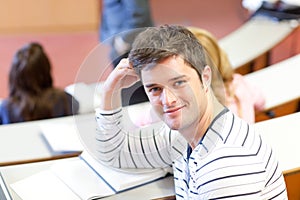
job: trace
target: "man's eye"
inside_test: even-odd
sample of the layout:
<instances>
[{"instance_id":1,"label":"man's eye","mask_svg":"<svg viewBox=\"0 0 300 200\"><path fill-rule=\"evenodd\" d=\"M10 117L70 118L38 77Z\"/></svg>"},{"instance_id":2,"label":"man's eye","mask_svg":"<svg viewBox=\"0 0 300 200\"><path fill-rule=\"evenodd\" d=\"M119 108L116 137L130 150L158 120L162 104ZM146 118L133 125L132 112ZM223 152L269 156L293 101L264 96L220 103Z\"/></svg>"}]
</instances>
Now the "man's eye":
<instances>
[{"instance_id":1,"label":"man's eye","mask_svg":"<svg viewBox=\"0 0 300 200\"><path fill-rule=\"evenodd\" d=\"M175 86L177 87L182 85L187 82L184 80L178 80L180 81L176 81L174 84L174 86Z\"/></svg>"},{"instance_id":2,"label":"man's eye","mask_svg":"<svg viewBox=\"0 0 300 200\"><path fill-rule=\"evenodd\" d=\"M154 88L150 88L149 91L151 93L156 93L161 91L161 88L157 87L152 87Z\"/></svg>"}]
</instances>

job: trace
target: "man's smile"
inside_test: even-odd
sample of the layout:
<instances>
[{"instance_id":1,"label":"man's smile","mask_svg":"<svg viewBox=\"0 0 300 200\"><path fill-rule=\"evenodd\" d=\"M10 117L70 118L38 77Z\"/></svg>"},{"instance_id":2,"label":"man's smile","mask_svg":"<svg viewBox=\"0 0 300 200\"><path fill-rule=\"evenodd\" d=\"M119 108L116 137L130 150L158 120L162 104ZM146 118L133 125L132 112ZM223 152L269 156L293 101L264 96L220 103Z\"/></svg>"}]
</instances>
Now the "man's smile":
<instances>
[{"instance_id":1,"label":"man's smile","mask_svg":"<svg viewBox=\"0 0 300 200\"><path fill-rule=\"evenodd\" d=\"M167 109L164 110L164 113L169 114L174 113L180 110L184 107L186 106L177 106L179 107L174 107Z\"/></svg>"}]
</instances>

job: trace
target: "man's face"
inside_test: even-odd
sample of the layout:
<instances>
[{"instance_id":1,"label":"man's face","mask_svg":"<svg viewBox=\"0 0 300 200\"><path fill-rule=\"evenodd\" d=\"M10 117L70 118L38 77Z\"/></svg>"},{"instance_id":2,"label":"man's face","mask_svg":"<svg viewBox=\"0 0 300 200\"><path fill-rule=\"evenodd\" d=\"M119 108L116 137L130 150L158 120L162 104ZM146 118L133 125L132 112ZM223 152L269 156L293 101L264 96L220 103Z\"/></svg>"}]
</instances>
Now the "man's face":
<instances>
[{"instance_id":1,"label":"man's face","mask_svg":"<svg viewBox=\"0 0 300 200\"><path fill-rule=\"evenodd\" d=\"M184 60L178 56L172 56L150 69L142 70L142 78L144 87L150 101L158 116L173 130L178 130L191 127L198 124L207 106L207 101L206 92L195 69L184 63Z\"/></svg>"}]
</instances>

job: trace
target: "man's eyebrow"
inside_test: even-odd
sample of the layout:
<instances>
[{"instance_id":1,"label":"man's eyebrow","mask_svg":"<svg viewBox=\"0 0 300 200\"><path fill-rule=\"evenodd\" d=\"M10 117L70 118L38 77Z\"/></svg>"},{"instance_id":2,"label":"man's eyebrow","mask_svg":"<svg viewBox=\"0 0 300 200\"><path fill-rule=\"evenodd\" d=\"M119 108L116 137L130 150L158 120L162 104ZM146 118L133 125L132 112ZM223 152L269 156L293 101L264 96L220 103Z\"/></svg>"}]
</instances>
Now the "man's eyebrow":
<instances>
[{"instance_id":1,"label":"man's eyebrow","mask_svg":"<svg viewBox=\"0 0 300 200\"><path fill-rule=\"evenodd\" d=\"M158 84L146 84L145 86L146 88L150 88Z\"/></svg>"},{"instance_id":2,"label":"man's eyebrow","mask_svg":"<svg viewBox=\"0 0 300 200\"><path fill-rule=\"evenodd\" d=\"M172 82L180 79L188 77L185 75L180 75L180 76L169 79L168 82ZM158 85L154 83L149 83L151 84L145 84L145 87L149 88Z\"/></svg>"},{"instance_id":3,"label":"man's eyebrow","mask_svg":"<svg viewBox=\"0 0 300 200\"><path fill-rule=\"evenodd\" d=\"M185 78L188 76L184 75L183 75L176 77L172 78L169 80L167 81L170 82L175 81L179 79Z\"/></svg>"}]
</instances>

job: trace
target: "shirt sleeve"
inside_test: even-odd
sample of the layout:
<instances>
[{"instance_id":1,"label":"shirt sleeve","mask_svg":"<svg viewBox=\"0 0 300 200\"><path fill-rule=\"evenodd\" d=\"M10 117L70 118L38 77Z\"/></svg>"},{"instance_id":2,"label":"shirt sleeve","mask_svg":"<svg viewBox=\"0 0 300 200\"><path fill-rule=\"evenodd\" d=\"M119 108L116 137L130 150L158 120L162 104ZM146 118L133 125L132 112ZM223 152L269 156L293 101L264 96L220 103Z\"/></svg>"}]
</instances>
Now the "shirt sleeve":
<instances>
[{"instance_id":1,"label":"shirt sleeve","mask_svg":"<svg viewBox=\"0 0 300 200\"><path fill-rule=\"evenodd\" d=\"M235 95L238 100L238 104L237 102L231 102L231 105L229 105L229 108L233 108L232 111L236 113L239 113L239 116L244 119L250 123L254 123L255 121L255 111L260 111L264 109L265 105L265 98L261 90L256 86L252 84L247 82L243 76L239 74L234 74L234 79L232 82L235 91Z\"/></svg>"},{"instance_id":2,"label":"shirt sleeve","mask_svg":"<svg viewBox=\"0 0 300 200\"><path fill-rule=\"evenodd\" d=\"M130 126L129 123L131 123L126 114L126 109L121 108L111 111L104 111L97 109L96 114L97 129L96 130L96 154L97 158L111 166L119 168L166 168L172 166L172 161L175 157L182 156L182 153L187 146L187 143L177 131L172 131L165 123L161 122L154 123L143 127L138 127Z\"/></svg>"}]
</instances>

